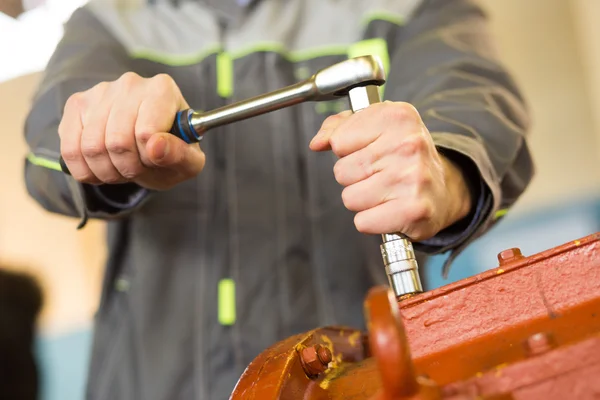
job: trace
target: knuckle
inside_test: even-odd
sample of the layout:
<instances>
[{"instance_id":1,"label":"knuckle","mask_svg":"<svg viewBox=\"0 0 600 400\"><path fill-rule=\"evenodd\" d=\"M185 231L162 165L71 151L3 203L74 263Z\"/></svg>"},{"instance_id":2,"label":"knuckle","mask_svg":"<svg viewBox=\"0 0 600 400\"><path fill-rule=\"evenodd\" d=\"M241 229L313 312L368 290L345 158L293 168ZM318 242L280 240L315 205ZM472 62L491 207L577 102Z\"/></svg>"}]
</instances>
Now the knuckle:
<instances>
[{"instance_id":1,"label":"knuckle","mask_svg":"<svg viewBox=\"0 0 600 400\"><path fill-rule=\"evenodd\" d=\"M157 93L162 94L172 94L176 93L177 86L174 80L170 75L163 73L156 75L150 79L150 84L151 82L152 87Z\"/></svg>"},{"instance_id":2,"label":"knuckle","mask_svg":"<svg viewBox=\"0 0 600 400\"><path fill-rule=\"evenodd\" d=\"M341 115L340 114L336 114L334 115L328 116L324 121L322 125L324 127L328 127L337 123L341 117Z\"/></svg>"},{"instance_id":3,"label":"knuckle","mask_svg":"<svg viewBox=\"0 0 600 400\"><path fill-rule=\"evenodd\" d=\"M138 74L129 71L121 75L117 81L121 88L127 89L130 88L138 83L142 79Z\"/></svg>"},{"instance_id":4,"label":"knuckle","mask_svg":"<svg viewBox=\"0 0 600 400\"><path fill-rule=\"evenodd\" d=\"M390 174L389 176L390 176L392 183L399 183L405 181L407 173L406 169L400 168L391 168L386 170L386 172Z\"/></svg>"},{"instance_id":5,"label":"knuckle","mask_svg":"<svg viewBox=\"0 0 600 400\"><path fill-rule=\"evenodd\" d=\"M102 94L111 86L111 83L106 81L104 81L95 85L90 91L91 92L97 95Z\"/></svg>"},{"instance_id":6,"label":"knuckle","mask_svg":"<svg viewBox=\"0 0 600 400\"><path fill-rule=\"evenodd\" d=\"M357 161L357 166L359 169L363 178L367 178L372 176L374 173L375 168L372 161L374 159L371 157L369 158L366 154L365 156L359 157Z\"/></svg>"},{"instance_id":7,"label":"knuckle","mask_svg":"<svg viewBox=\"0 0 600 400\"><path fill-rule=\"evenodd\" d=\"M147 108L143 111L140 111L134 128L134 136L137 141L144 144L148 142L153 135L158 132L166 132L171 129L172 121L171 119L168 123L164 116L166 115L170 115L172 110L175 114L175 108L166 112L167 109L175 105L175 102L170 102L163 108L155 105L151 108Z\"/></svg>"},{"instance_id":8,"label":"knuckle","mask_svg":"<svg viewBox=\"0 0 600 400\"><path fill-rule=\"evenodd\" d=\"M146 125L136 132L135 135L136 140L137 140L143 144L145 144L148 142L155 132L159 131L153 127L149 125Z\"/></svg>"},{"instance_id":9,"label":"knuckle","mask_svg":"<svg viewBox=\"0 0 600 400\"><path fill-rule=\"evenodd\" d=\"M86 104L86 98L85 94L81 92L77 92L77 93L72 94L67 100L65 104L65 110L73 109L74 110L80 110L85 108Z\"/></svg>"},{"instance_id":10,"label":"knuckle","mask_svg":"<svg viewBox=\"0 0 600 400\"><path fill-rule=\"evenodd\" d=\"M343 179L344 167L341 161L341 159L334 164L333 170L334 176L337 182L342 185Z\"/></svg>"},{"instance_id":11,"label":"knuckle","mask_svg":"<svg viewBox=\"0 0 600 400\"><path fill-rule=\"evenodd\" d=\"M394 103L390 103L385 106L387 110L390 114L389 117L393 119L405 122L407 121L410 122L418 121L420 118L419 114L416 108L412 104L404 102L398 102Z\"/></svg>"},{"instance_id":12,"label":"knuckle","mask_svg":"<svg viewBox=\"0 0 600 400\"><path fill-rule=\"evenodd\" d=\"M414 228L406 233L407 236L413 241L420 241L426 239L427 237L425 229L420 227L416 227L418 228Z\"/></svg>"},{"instance_id":13,"label":"knuckle","mask_svg":"<svg viewBox=\"0 0 600 400\"><path fill-rule=\"evenodd\" d=\"M407 215L409 220L414 223L430 219L433 213L432 207L429 203L425 201L421 201L416 203L408 209Z\"/></svg>"},{"instance_id":14,"label":"knuckle","mask_svg":"<svg viewBox=\"0 0 600 400\"><path fill-rule=\"evenodd\" d=\"M103 143L83 143L81 147L81 151L83 155L87 158L96 158L106 154L106 149Z\"/></svg>"},{"instance_id":15,"label":"knuckle","mask_svg":"<svg viewBox=\"0 0 600 400\"><path fill-rule=\"evenodd\" d=\"M423 135L414 134L410 136L401 142L397 150L402 154L408 156L417 154L421 153L425 151L427 147L427 143Z\"/></svg>"},{"instance_id":16,"label":"knuckle","mask_svg":"<svg viewBox=\"0 0 600 400\"><path fill-rule=\"evenodd\" d=\"M121 170L120 172L123 177L129 180L134 179L141 175L144 171L144 167L139 163L134 163L136 164L129 165Z\"/></svg>"},{"instance_id":17,"label":"knuckle","mask_svg":"<svg viewBox=\"0 0 600 400\"><path fill-rule=\"evenodd\" d=\"M400 140L392 140L394 141L390 141L388 145L387 151L392 154L402 154L402 141Z\"/></svg>"},{"instance_id":18,"label":"knuckle","mask_svg":"<svg viewBox=\"0 0 600 400\"><path fill-rule=\"evenodd\" d=\"M342 151L344 147L344 140L342 136L340 135L332 135L329 140L329 143L332 151L336 154L340 154Z\"/></svg>"},{"instance_id":19,"label":"knuckle","mask_svg":"<svg viewBox=\"0 0 600 400\"><path fill-rule=\"evenodd\" d=\"M124 135L109 134L105 144L106 150L110 153L116 154L118 155L134 151L133 150L134 142L128 136Z\"/></svg>"},{"instance_id":20,"label":"knuckle","mask_svg":"<svg viewBox=\"0 0 600 400\"><path fill-rule=\"evenodd\" d=\"M433 179L431 174L429 170L424 166L422 165L417 167L412 171L411 176L412 183L413 183L420 187L427 186L431 184Z\"/></svg>"},{"instance_id":21,"label":"knuckle","mask_svg":"<svg viewBox=\"0 0 600 400\"><path fill-rule=\"evenodd\" d=\"M72 162L80 160L82 155L80 151L77 147L66 145L68 144L63 144L61 151L61 154L64 160L68 162Z\"/></svg>"}]
</instances>

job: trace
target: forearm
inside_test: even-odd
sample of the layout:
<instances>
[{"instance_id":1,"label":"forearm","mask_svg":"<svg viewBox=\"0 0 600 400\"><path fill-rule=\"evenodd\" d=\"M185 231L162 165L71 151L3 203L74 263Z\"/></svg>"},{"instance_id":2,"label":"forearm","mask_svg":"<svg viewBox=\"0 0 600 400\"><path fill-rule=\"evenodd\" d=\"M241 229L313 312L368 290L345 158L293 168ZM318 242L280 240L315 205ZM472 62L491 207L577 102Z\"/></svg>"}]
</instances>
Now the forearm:
<instances>
[{"instance_id":1,"label":"forearm","mask_svg":"<svg viewBox=\"0 0 600 400\"><path fill-rule=\"evenodd\" d=\"M30 194L41 206L50 211L64 215L78 217L84 221L88 218L116 218L126 215L136 209L148 195L148 191L131 184L114 186L110 188L81 184L62 172L58 163L61 151L58 130L66 101L73 94L88 89L101 81L115 79L129 69L128 58L114 40L105 32L100 24L86 10L78 10L67 25L64 38L58 46L48 65L42 82L34 99L32 107L25 124L25 138L29 148L29 153L25 162L25 176L27 189Z\"/></svg>"},{"instance_id":2,"label":"forearm","mask_svg":"<svg viewBox=\"0 0 600 400\"><path fill-rule=\"evenodd\" d=\"M508 73L495 58L487 29L485 15L471 0L431 0L425 2L421 10L404 30L401 43L393 55L387 95L390 100L410 102L417 108L440 153L452 161L461 173L472 197L470 207L466 215L431 239L414 245L431 254L460 249L490 228L495 222L498 211L509 208L526 188L533 174L533 167L526 140L529 123L527 110L522 96ZM457 196L464 198L464 187Z\"/></svg>"}]
</instances>

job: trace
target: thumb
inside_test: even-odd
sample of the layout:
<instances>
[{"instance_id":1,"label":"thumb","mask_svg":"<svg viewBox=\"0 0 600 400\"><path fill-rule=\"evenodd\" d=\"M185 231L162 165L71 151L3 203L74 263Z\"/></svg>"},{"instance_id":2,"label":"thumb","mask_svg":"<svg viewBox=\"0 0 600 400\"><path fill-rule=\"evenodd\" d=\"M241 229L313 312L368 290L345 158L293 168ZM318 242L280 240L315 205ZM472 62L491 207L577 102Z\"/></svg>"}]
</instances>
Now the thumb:
<instances>
[{"instance_id":1,"label":"thumb","mask_svg":"<svg viewBox=\"0 0 600 400\"><path fill-rule=\"evenodd\" d=\"M169 133L156 133L147 141L146 149L149 160L158 167L173 169L183 173L188 176L194 176L201 172L205 163L205 155L198 144L189 144L177 137Z\"/></svg>"}]
</instances>

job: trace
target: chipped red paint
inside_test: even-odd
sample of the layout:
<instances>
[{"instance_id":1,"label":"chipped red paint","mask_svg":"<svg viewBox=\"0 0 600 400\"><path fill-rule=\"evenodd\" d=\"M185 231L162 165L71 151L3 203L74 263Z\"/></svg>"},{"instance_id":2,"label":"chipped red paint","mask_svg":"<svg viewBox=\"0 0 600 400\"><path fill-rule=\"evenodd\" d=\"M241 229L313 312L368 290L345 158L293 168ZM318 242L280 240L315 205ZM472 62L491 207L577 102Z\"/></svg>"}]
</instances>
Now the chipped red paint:
<instances>
[{"instance_id":1,"label":"chipped red paint","mask_svg":"<svg viewBox=\"0 0 600 400\"><path fill-rule=\"evenodd\" d=\"M254 360L240 379L231 399L375 400L408 399L533 399L560 400L568 398L593 399L600 397L600 370L600 232L529 257L523 257L518 249L510 249L498 254L500 266L478 275L399 302L399 311L375 312L378 323L370 321L370 336L344 328L324 328L290 338L271 347ZM334 360L325 372L315 377L308 378L297 355L299 350L317 344L327 346L332 352ZM395 379L410 383L411 389L399 394L398 387L385 383ZM372 295L381 296L381 288L375 288ZM373 299L368 298L365 304L368 311ZM371 346L364 346L370 338Z\"/></svg>"}]
</instances>

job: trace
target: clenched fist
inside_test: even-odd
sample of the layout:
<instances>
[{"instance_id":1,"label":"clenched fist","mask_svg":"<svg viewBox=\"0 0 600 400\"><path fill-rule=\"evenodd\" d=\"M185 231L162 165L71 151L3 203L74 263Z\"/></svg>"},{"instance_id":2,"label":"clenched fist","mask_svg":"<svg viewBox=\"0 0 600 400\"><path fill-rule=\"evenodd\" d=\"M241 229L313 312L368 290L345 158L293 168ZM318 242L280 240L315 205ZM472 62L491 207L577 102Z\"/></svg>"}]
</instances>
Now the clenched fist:
<instances>
[{"instance_id":1,"label":"clenched fist","mask_svg":"<svg viewBox=\"0 0 600 400\"><path fill-rule=\"evenodd\" d=\"M354 114L349 111L327 118L309 146L315 151L332 150L339 158L334 167L335 178L344 188L342 196L345 207L356 212L355 225L359 231L370 234L403 233L416 242L434 237L438 232L465 217L471 208L472 199L461 171L453 164L439 154L428 131L415 108L409 104L398 102L384 102L372 105Z\"/></svg>"},{"instance_id":2,"label":"clenched fist","mask_svg":"<svg viewBox=\"0 0 600 400\"><path fill-rule=\"evenodd\" d=\"M80 182L95 184L110 184L134 182L143 187L155 190L165 190L200 173L205 165L205 155L197 144L191 145L168 133L178 111L189 108L175 82L168 75L158 75L152 78L143 78L133 73L126 73L116 81L100 83L87 91L72 95L67 101L58 131L61 141L61 154L73 177Z\"/></svg>"}]
</instances>

